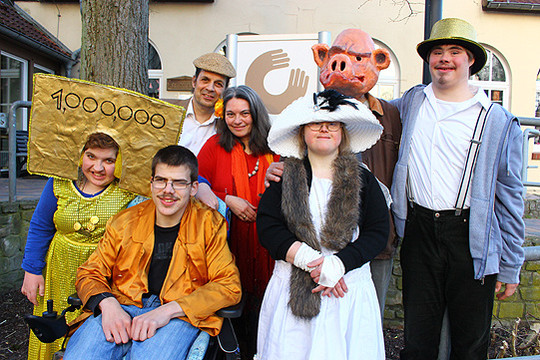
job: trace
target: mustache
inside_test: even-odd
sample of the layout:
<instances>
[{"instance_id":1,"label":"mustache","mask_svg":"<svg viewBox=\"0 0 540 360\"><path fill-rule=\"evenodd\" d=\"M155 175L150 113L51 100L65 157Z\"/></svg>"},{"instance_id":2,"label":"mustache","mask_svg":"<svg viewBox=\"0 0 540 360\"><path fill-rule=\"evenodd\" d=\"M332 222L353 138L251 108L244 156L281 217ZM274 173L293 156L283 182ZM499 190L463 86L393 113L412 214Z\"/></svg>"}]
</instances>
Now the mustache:
<instances>
[{"instance_id":1,"label":"mustache","mask_svg":"<svg viewBox=\"0 0 540 360\"><path fill-rule=\"evenodd\" d=\"M170 200L179 200L180 198L176 196L172 195L159 195L157 196L159 199Z\"/></svg>"}]
</instances>

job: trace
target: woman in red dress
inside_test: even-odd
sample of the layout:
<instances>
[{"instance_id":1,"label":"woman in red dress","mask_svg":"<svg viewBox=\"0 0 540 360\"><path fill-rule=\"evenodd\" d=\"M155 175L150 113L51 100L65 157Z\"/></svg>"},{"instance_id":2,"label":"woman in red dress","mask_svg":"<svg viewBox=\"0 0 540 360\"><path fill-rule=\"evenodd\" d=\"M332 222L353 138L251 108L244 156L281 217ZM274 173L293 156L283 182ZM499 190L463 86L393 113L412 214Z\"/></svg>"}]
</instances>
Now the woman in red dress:
<instances>
[{"instance_id":1,"label":"woman in red dress","mask_svg":"<svg viewBox=\"0 0 540 360\"><path fill-rule=\"evenodd\" d=\"M265 189L264 180L266 171L270 163L279 159L268 147L267 138L270 126L269 115L262 101L255 91L246 86L230 87L223 93L223 114L217 124L217 134L210 138L203 147L198 155L199 165L199 174L209 181L212 189L219 198L224 201L232 213L230 233L230 248L236 258L236 262L240 271L242 286L247 302L244 314L257 314L267 284L272 273L274 262L258 241L255 222L257 208L261 196ZM256 321L244 319L247 333L253 338L256 333ZM251 338L247 350L249 356L253 355L255 348Z\"/></svg>"}]
</instances>

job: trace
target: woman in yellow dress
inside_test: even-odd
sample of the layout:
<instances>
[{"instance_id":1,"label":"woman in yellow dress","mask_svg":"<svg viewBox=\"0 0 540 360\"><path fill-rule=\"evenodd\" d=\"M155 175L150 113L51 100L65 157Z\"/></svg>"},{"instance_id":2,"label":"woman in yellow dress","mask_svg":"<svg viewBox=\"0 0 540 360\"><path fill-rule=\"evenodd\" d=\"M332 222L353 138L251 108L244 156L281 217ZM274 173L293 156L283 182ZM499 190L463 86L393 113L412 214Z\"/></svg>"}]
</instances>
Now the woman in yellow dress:
<instances>
[{"instance_id":1,"label":"woman in yellow dress","mask_svg":"<svg viewBox=\"0 0 540 360\"><path fill-rule=\"evenodd\" d=\"M74 284L77 269L90 255L95 249L104 232L106 223L109 218L127 206L136 195L117 186L120 169L119 145L112 137L103 133L93 133L89 137L83 149L79 166L79 180L75 181L50 178L47 183L31 220L22 264L25 274L21 291L34 305L34 315L41 315L46 309L46 301L50 299L54 300L54 310L59 312L67 306L66 298L76 291ZM33 360L37 359L50 360L53 354L61 348L63 338L49 344L41 343L31 332L29 344L28 359ZM79 313L66 313L67 322L73 320Z\"/></svg>"}]
</instances>

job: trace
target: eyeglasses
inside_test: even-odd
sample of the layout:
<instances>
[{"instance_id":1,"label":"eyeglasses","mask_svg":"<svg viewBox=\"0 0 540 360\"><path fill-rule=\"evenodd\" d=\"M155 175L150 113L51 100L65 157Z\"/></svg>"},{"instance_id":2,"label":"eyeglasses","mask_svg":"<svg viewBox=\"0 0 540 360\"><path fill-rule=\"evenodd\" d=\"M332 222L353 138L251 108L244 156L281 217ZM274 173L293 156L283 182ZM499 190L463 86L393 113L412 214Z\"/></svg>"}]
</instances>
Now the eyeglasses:
<instances>
[{"instance_id":1,"label":"eyeglasses","mask_svg":"<svg viewBox=\"0 0 540 360\"><path fill-rule=\"evenodd\" d=\"M182 190L187 188L193 182L187 182L184 180L168 180L168 179L155 176L152 181L152 185L153 185L155 189L161 190L166 188L169 183L171 184L173 190Z\"/></svg>"},{"instance_id":2,"label":"eyeglasses","mask_svg":"<svg viewBox=\"0 0 540 360\"><path fill-rule=\"evenodd\" d=\"M327 130L331 132L336 132L341 128L342 124L341 122L314 122L312 123L307 124L308 128L313 131L321 131L324 125L325 127L326 125Z\"/></svg>"}]
</instances>

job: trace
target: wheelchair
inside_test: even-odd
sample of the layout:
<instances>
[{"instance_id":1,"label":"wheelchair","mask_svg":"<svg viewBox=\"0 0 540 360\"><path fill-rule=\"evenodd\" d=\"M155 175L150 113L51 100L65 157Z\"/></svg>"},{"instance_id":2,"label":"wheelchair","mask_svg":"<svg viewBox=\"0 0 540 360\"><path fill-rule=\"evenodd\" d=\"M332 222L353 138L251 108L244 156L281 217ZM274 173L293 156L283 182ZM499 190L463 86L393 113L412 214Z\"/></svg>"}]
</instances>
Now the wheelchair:
<instances>
[{"instance_id":1,"label":"wheelchair","mask_svg":"<svg viewBox=\"0 0 540 360\"><path fill-rule=\"evenodd\" d=\"M231 319L240 317L246 300L242 297L241 301L236 305L217 310L216 314L224 319L223 325L220 332L216 337L212 337L204 331L200 331L189 352L185 360L240 360L240 348L232 324ZM48 343L64 337L62 349L54 355L52 360L62 360L70 329L66 321L65 316L67 312L72 312L82 307L82 302L76 294L69 296L67 301L69 306L58 315L56 311L53 311L53 300L47 300L47 310L41 316L31 315L25 315L24 319L32 331L41 342Z\"/></svg>"}]
</instances>

